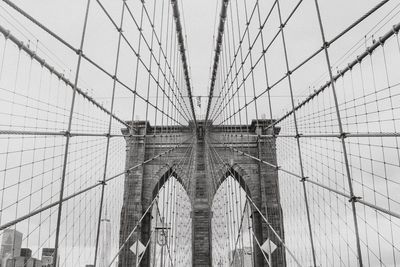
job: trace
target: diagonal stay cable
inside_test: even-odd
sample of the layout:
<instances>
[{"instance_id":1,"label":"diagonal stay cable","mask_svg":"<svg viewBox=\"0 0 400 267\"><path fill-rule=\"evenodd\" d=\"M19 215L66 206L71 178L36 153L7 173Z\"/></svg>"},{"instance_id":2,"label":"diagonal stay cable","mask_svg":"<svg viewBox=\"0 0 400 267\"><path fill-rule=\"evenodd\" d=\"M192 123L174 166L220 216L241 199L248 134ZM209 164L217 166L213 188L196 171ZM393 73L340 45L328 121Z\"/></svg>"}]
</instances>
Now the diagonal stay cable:
<instances>
[{"instance_id":1,"label":"diagonal stay cable","mask_svg":"<svg viewBox=\"0 0 400 267\"><path fill-rule=\"evenodd\" d=\"M21 41L18 39L6 29L0 25L0 33L2 33L5 38L13 42L18 48L22 50L41 65L47 69L50 73L54 74L57 78L61 80L70 87L73 88L74 84L61 73L57 71L54 67L48 64L44 59L40 57L32 50ZM76 89L77 93L81 95L86 99L108 115L111 115L111 112L104 107L94 99L88 95L81 89L77 87ZM125 121L116 116L117 115L112 114L113 118L125 126L130 127Z\"/></svg>"},{"instance_id":2,"label":"diagonal stay cable","mask_svg":"<svg viewBox=\"0 0 400 267\"><path fill-rule=\"evenodd\" d=\"M58 204L74 198L95 188L99 186L104 184L103 180L93 185L79 191L69 196L50 204L45 206L30 213L20 217L12 221L6 223L0 226L0 231L8 228L20 222L40 213L58 205ZM124 171L109 177L104 182L107 183L125 174L128 174L134 170L144 165L164 156L168 154L185 144L193 138L193 135L191 137L183 141L170 149L163 152L155 156Z\"/></svg>"},{"instance_id":3,"label":"diagonal stay cable","mask_svg":"<svg viewBox=\"0 0 400 267\"><path fill-rule=\"evenodd\" d=\"M142 3L143 10L151 25L152 32L152 36L156 37L156 43L158 43L158 46L161 53L160 53L159 57L163 57L165 61L165 65L168 67L169 73L172 77L173 85L167 78L167 74L165 70L162 70L161 65L160 59L156 59L154 52L142 31L140 25L135 18L129 6L125 0L123 0L125 6L130 16L139 32L140 36L149 50L151 56L155 61L158 66L158 72L161 73L170 89L175 85L178 88L179 96L183 100L184 108L179 100L178 101L181 108L186 110L184 115L188 116L189 111L181 91L177 82L177 78L173 71L172 67L167 57L166 53L162 47L161 39L160 39L155 31L154 23L152 19L151 19L149 15L144 1ZM161 88L165 96L165 89ZM178 98L173 90L174 97Z\"/></svg>"},{"instance_id":4,"label":"diagonal stay cable","mask_svg":"<svg viewBox=\"0 0 400 267\"><path fill-rule=\"evenodd\" d=\"M216 42L214 58L213 62L213 66L211 80L209 92L207 108L205 120L207 121L208 120L211 104L212 99L213 97L215 84L217 76L217 72L222 48L223 37L225 28L225 22L227 15L227 7L229 3L229 0L223 0L220 15L220 19L218 29L218 33Z\"/></svg>"},{"instance_id":5,"label":"diagonal stay cable","mask_svg":"<svg viewBox=\"0 0 400 267\"><path fill-rule=\"evenodd\" d=\"M257 206L249 195L246 192L246 197L249 202L253 205L255 209L260 215L263 220L267 225L275 236L285 249L291 256L298 266L302 266L294 254L287 246L283 240L273 227L266 217L265 217ZM210 146L214 151L214 152L218 157L221 162L226 168L226 169L234 178L234 175L231 170L230 165L224 161L217 151L216 151L214 147Z\"/></svg>"},{"instance_id":6,"label":"diagonal stay cable","mask_svg":"<svg viewBox=\"0 0 400 267\"><path fill-rule=\"evenodd\" d=\"M381 8L384 4L388 3L388 0L383 0L372 8L362 16L355 21L334 37L329 41L327 43L328 46L332 44L342 37L367 18ZM273 84L269 86L253 99L252 99L246 104L249 105L255 101L267 92L282 82L288 75L293 73L299 69L308 62L310 61L316 56L323 51L324 47L321 47L305 59L295 67L291 69L288 73L285 74ZM277 32L272 40L266 48L262 52L260 57L256 61L253 67L254 69L258 64L262 58L274 41L278 36L282 28L286 25L296 9L294 9L285 21ZM244 83L244 82L249 76L253 70L251 69L240 86ZM235 115L246 107L242 107L231 116ZM259 34L255 37L258 38ZM260 28L264 28L262 25ZM229 117L225 119L226 121Z\"/></svg>"},{"instance_id":7,"label":"diagonal stay cable","mask_svg":"<svg viewBox=\"0 0 400 267\"><path fill-rule=\"evenodd\" d=\"M144 68L149 74L152 79L157 85L158 89L159 87L165 94L165 91L163 87L162 89L157 79L151 71L151 69L145 63L138 52L137 52L121 29L101 2L100 0L96 0L96 1L99 5L101 9L109 20L112 25L114 26L117 31L122 31L121 35L124 40L128 46L131 51L132 49L132 51ZM166 79L166 76L162 70L160 64L158 64L158 62L157 58L155 57L153 49L152 49L147 41L144 37L142 31L139 31L149 50L152 57L155 61L157 64L156 64ZM187 122L189 122L189 118L187 114L185 112L185 116L182 113L177 107L173 101L171 100L169 96L167 98L169 99L171 103L180 114L185 118ZM180 103L179 98L176 96L174 91L169 81L167 83L174 94L179 103ZM179 124L181 124L179 122L174 119L173 120ZM146 102L148 102L148 100L144 99L142 99ZM137 92L135 91L137 90L133 91L131 92ZM183 109L182 104L181 107ZM164 111L159 110L162 112ZM130 12L129 9L128 12ZM155 107L154 104L153 107Z\"/></svg>"},{"instance_id":8,"label":"diagonal stay cable","mask_svg":"<svg viewBox=\"0 0 400 267\"><path fill-rule=\"evenodd\" d=\"M111 267L113 263L124 248L127 244L128 240L132 237L136 230L139 226L141 222L149 211L150 211L157 199L160 193L158 190L157 195L156 195L143 213L141 217L136 224L132 230L124 241L120 246L118 251L114 257L113 257L108 266ZM193 150L194 142L194 138L192 141L192 145L187 148L187 149L177 164L178 166L184 160L186 160L186 155L189 151ZM166 180L167 180L172 177L173 173L174 172L171 172Z\"/></svg>"},{"instance_id":9,"label":"diagonal stay cable","mask_svg":"<svg viewBox=\"0 0 400 267\"><path fill-rule=\"evenodd\" d=\"M158 204L158 200L157 203L156 207L158 216L160 216L160 220L162 225L164 224L164 221L165 219L166 218L162 217ZM168 242L166 242L167 252L168 250L168 256L173 267L173 263L171 253L171 249ZM167 177L169 178L172 176ZM165 231L164 229L163 231ZM144 252L143 253L144 255Z\"/></svg>"},{"instance_id":10,"label":"diagonal stay cable","mask_svg":"<svg viewBox=\"0 0 400 267\"><path fill-rule=\"evenodd\" d=\"M363 21L389 1L387 0L383 0L346 28L338 34L331 40L328 42L328 46L332 44L343 36ZM286 25L298 7L302 0L300 0L288 17L274 36L267 47L262 51L261 56L257 60L254 66L255 67L268 50L280 33L280 32ZM293 73L316 56L323 51L323 46L309 56L298 65L289 72ZM267 21L269 16L267 16L263 23L260 27L260 29L251 46L245 58L247 58L251 50L259 36ZM266 90L257 97L258 98L281 82L283 80L286 78L287 74L286 74L274 84L272 86L268 86ZM246 80L252 71L252 69L246 76L244 80ZM270 12L272 11L273 6L272 5ZM249 104L255 100L252 99ZM239 69L243 67L243 63ZM236 59L236 54L235 56L234 62ZM237 73L235 77L237 79Z\"/></svg>"},{"instance_id":11,"label":"diagonal stay cable","mask_svg":"<svg viewBox=\"0 0 400 267\"><path fill-rule=\"evenodd\" d=\"M381 37L380 37L378 42L374 43L373 45L369 47L361 54L356 57L356 59L351 62L343 69L339 71L337 75L333 76L333 81L336 81L355 66L361 63L363 59L364 59L369 55L376 49L384 44L384 42L394 35L399 33L400 27L400 22L399 24L394 25L392 29ZM273 127L275 125L291 115L294 112L309 102L315 97L317 96L331 85L331 81L328 81L317 90L310 95L293 109L280 118L276 120L273 124L269 125L266 129Z\"/></svg>"},{"instance_id":12,"label":"diagonal stay cable","mask_svg":"<svg viewBox=\"0 0 400 267\"><path fill-rule=\"evenodd\" d=\"M239 40L239 44L233 56L233 60L230 64L230 66L225 79L222 86L218 99L225 99L228 93L238 79L240 73L244 74L244 69L243 71L244 64L249 56L251 52L252 48L254 44L259 37L257 36L253 42L253 44L248 50L243 60L243 48L242 46L244 42L244 38L248 35L249 31L249 27L252 20L254 16L256 8L258 5L258 0L253 7L248 21L242 34L240 31L239 18L238 10L236 8L236 15L237 15L236 19L238 23L238 28L239 32L238 34L240 38ZM228 79L230 75L233 70L233 66L235 66L235 74L233 79L231 79L229 88L226 92L224 97L221 97L221 93L223 92L223 89L227 83ZM272 6L264 23L266 23L275 5L276 1L275 1ZM210 116L212 118L214 111L218 111L218 107L217 109L215 104ZM240 52L240 57L239 68L237 68L237 60ZM233 99L234 95L238 92L240 87L238 86L236 91L229 100ZM220 100L219 108L224 103ZM225 109L229 103L228 101L224 107ZM259 30L258 35L260 35L261 30ZM233 19L231 17L231 22ZM210 120L214 121L214 119ZM235 50L235 48L232 49Z\"/></svg>"},{"instance_id":13,"label":"diagonal stay cable","mask_svg":"<svg viewBox=\"0 0 400 267\"><path fill-rule=\"evenodd\" d=\"M284 172L292 176L296 177L300 179L305 179L305 182L308 182L318 186L332 192L347 198L351 200L351 196L343 192L337 190L318 182L314 181L307 177L302 177L301 175L285 169L280 166L270 162L266 161L242 151L232 147L232 145L217 141L217 140L213 139L212 141L229 149L236 152L240 155L247 157L264 164L271 167L275 168L276 170ZM400 214L393 211L389 210L368 202L358 198L354 201L363 204L373 209L375 209L390 216L392 216L400 219Z\"/></svg>"},{"instance_id":14,"label":"diagonal stay cable","mask_svg":"<svg viewBox=\"0 0 400 267\"><path fill-rule=\"evenodd\" d=\"M197 122L193 103L192 90L189 74L189 69L186 54L185 44L182 31L182 25L181 23L179 9L177 0L171 0L171 3L173 7L173 15L175 19L178 43L181 56L181 60L183 65L183 71L184 73L186 86L190 104L192 112L192 116L196 127L197 129Z\"/></svg>"},{"instance_id":15,"label":"diagonal stay cable","mask_svg":"<svg viewBox=\"0 0 400 267\"><path fill-rule=\"evenodd\" d=\"M101 66L78 49L69 43L64 39L55 33L47 27L34 18L10 0L2 0L7 4L16 11L36 25L57 40L77 54L81 54L84 59L98 69L109 77L116 80L119 84L130 91L141 99L145 102L148 100L132 89L125 83L123 82ZM122 36L127 43L130 48L134 53L136 57L139 57L139 60L146 70L150 71L143 61L141 60L139 55L131 45L123 33L122 32ZM104 8L98 0L96 0L111 21L111 22L117 30L117 31L121 31L117 25ZM156 107L153 103L148 103L153 107L160 111L160 112L170 118L170 115L164 113L164 111ZM89 96L83 93L79 93L85 96L90 102L94 103L96 101ZM45 62L42 58L39 63L45 66ZM7 36L8 31L4 29L4 35ZM33 51L28 55L36 55ZM157 79L151 74L154 81ZM54 68L49 68L50 71L54 70ZM18 41L17 45L23 43ZM169 97L168 99L172 104L172 101ZM96 104L97 107L102 105ZM175 122L181 125L183 125L176 121ZM156 86L160 86L158 82ZM186 120L188 121L187 117L185 116ZM36 58L40 59L39 57Z\"/></svg>"},{"instance_id":16,"label":"diagonal stay cable","mask_svg":"<svg viewBox=\"0 0 400 267\"><path fill-rule=\"evenodd\" d=\"M165 63L168 68L170 74L171 74L174 85L178 88L179 88L175 75L173 72L170 62L168 61L166 53L162 47L161 39L161 35L159 38L155 30L154 23L149 14L145 4L145 1L141 1L144 13L146 16L151 26L152 32L152 34L156 40L156 44L157 42L159 47L160 52L159 57L163 57L165 61ZM126 6L128 13L130 16L139 32L139 34L142 38L148 48L150 49L150 47L146 38L142 31L140 30L140 26L134 16L128 4L127 5L127 1L123 0L125 6ZM187 106L183 96L180 90L178 89L180 97L182 99L186 109L186 111L190 113ZM166 80L167 73L166 75L165 69L163 72L161 68L157 68ZM155 56L154 53L150 50L151 54L151 55L155 60ZM159 58L156 62L156 63L161 65L160 60ZM167 82L169 86L170 87L172 86L171 85L169 81ZM183 108L179 101L178 101L181 107Z\"/></svg>"}]
</instances>

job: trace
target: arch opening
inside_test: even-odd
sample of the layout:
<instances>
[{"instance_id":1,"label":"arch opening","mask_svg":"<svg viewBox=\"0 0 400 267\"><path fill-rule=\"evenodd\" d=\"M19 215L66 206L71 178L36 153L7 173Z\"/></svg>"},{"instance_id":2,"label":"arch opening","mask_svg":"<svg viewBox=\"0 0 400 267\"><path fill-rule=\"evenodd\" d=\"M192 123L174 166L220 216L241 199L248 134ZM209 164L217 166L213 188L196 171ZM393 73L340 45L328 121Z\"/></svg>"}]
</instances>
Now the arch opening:
<instances>
[{"instance_id":1,"label":"arch opening","mask_svg":"<svg viewBox=\"0 0 400 267\"><path fill-rule=\"evenodd\" d=\"M212 201L212 210L213 214L211 222L212 230L212 244L213 266L254 266L253 246L253 225L251 215L251 208L246 196L249 192L248 188L243 179L237 172L231 169L221 179Z\"/></svg>"},{"instance_id":2,"label":"arch opening","mask_svg":"<svg viewBox=\"0 0 400 267\"><path fill-rule=\"evenodd\" d=\"M148 266L160 266L164 267L175 266L192 266L192 222L191 215L192 209L191 202L186 190L183 185L182 181L171 168L161 178L153 191L154 204L151 213L150 231L149 260Z\"/></svg>"}]
</instances>

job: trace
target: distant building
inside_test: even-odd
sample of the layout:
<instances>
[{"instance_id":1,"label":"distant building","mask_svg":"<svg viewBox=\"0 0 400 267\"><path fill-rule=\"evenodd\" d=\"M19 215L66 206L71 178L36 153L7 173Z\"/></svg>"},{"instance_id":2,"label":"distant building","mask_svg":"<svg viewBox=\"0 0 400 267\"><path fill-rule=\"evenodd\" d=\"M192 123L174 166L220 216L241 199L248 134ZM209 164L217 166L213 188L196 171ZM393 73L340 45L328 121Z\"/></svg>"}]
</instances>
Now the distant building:
<instances>
[{"instance_id":1,"label":"distant building","mask_svg":"<svg viewBox=\"0 0 400 267\"><path fill-rule=\"evenodd\" d=\"M32 253L31 249L27 248L21 248L23 234L15 230L9 229L5 230L4 229L0 251L1 261L0 267L42 267L42 263L39 259L32 258Z\"/></svg>"},{"instance_id":2,"label":"distant building","mask_svg":"<svg viewBox=\"0 0 400 267\"><path fill-rule=\"evenodd\" d=\"M21 250L22 240L23 234L15 230L11 229L7 229L3 231L3 235L2 240L0 252L1 259L12 257L16 257L20 256Z\"/></svg>"},{"instance_id":3,"label":"distant building","mask_svg":"<svg viewBox=\"0 0 400 267\"><path fill-rule=\"evenodd\" d=\"M3 233L0 251L1 266L3 267L7 267L7 261L16 257L19 257L21 252L22 238L23 237L22 233L12 229L7 229L3 231Z\"/></svg>"},{"instance_id":4,"label":"distant building","mask_svg":"<svg viewBox=\"0 0 400 267\"><path fill-rule=\"evenodd\" d=\"M235 251L231 251L230 254L230 259L232 260L233 257L233 262L232 266L235 267L251 267L252 265L252 251L250 247L246 247L242 248L236 249L236 253ZM242 263L243 261L243 265Z\"/></svg>"},{"instance_id":5,"label":"distant building","mask_svg":"<svg viewBox=\"0 0 400 267\"><path fill-rule=\"evenodd\" d=\"M42 259L41 257L42 265L43 267L58 267L59 265L59 261L60 259L58 255L57 259L56 264L55 266L53 265L55 261L54 259L54 255L55 249L53 248L43 248L42 251Z\"/></svg>"},{"instance_id":6,"label":"distant building","mask_svg":"<svg viewBox=\"0 0 400 267\"><path fill-rule=\"evenodd\" d=\"M5 267L15 267L19 266L18 267L22 266L23 267L25 264L25 258L23 257L14 257L16 258L8 259L6 260Z\"/></svg>"},{"instance_id":7,"label":"distant building","mask_svg":"<svg viewBox=\"0 0 400 267\"><path fill-rule=\"evenodd\" d=\"M29 258L32 257L32 250L28 248L21 248L21 252L20 256L23 257Z\"/></svg>"},{"instance_id":8,"label":"distant building","mask_svg":"<svg viewBox=\"0 0 400 267\"><path fill-rule=\"evenodd\" d=\"M99 267L108 267L110 263L111 251L111 223L107 215L107 210L106 208L104 217L101 221L100 230L99 246L98 257L97 261Z\"/></svg>"},{"instance_id":9,"label":"distant building","mask_svg":"<svg viewBox=\"0 0 400 267\"><path fill-rule=\"evenodd\" d=\"M33 258L28 258L26 262L26 265L24 266L29 267L41 267L43 266L41 260L40 260Z\"/></svg>"},{"instance_id":10,"label":"distant building","mask_svg":"<svg viewBox=\"0 0 400 267\"><path fill-rule=\"evenodd\" d=\"M33 258L29 258L20 256L11 259L7 259L6 264L4 267L42 267L42 263L40 260Z\"/></svg>"}]
</instances>

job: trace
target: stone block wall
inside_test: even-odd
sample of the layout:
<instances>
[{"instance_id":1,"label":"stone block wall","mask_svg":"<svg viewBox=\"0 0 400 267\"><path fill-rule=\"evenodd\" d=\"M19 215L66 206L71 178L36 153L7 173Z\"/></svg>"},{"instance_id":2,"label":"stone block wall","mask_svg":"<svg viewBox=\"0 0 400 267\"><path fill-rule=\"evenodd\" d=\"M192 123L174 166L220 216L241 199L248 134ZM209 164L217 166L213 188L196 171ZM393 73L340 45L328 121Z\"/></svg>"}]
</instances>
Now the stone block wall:
<instances>
[{"instance_id":1,"label":"stone block wall","mask_svg":"<svg viewBox=\"0 0 400 267\"><path fill-rule=\"evenodd\" d=\"M139 164L183 142L182 146L160 159L154 160L137 168L125 177L124 202L121 212L120 244L124 242L129 234L136 225L153 199L159 188L172 171L189 193L192 204L193 254L193 266L211 266L212 259L211 206L213 196L218 189L214 184L221 184L228 174L232 173L252 199L279 234L284 238L283 220L279 197L278 177L277 170L248 157L234 152L221 143L228 143L232 147L269 162L276 163L276 151L274 138L259 136L267 134L264 129L271 122L268 120L261 120L257 122L253 121L251 125L215 126L210 127L205 131L204 126L205 122L198 122L202 135L196 134L188 127L152 127L146 122L133 122L136 129L135 135L126 137L127 146L126 169ZM138 238L145 244L150 236L150 216L146 216L139 226L139 231L127 243L119 258L119 267L135 266L135 255L128 249ZM254 230L258 240L262 243L269 237L275 244L279 244L260 215L253 211L252 216ZM222 162L218 162L215 167L219 169L211 172L206 160L206 140L213 146L221 157ZM285 250L279 245L277 251L272 254L272 261L274 266L285 266ZM268 266L259 250L255 249L255 266ZM150 256L147 252L140 266L150 266ZM189 181L186 176L187 170L194 170L193 181ZM190 153L194 153L194 161L190 163L189 158ZM140 137L134 137L145 133L146 130L146 136Z\"/></svg>"}]
</instances>

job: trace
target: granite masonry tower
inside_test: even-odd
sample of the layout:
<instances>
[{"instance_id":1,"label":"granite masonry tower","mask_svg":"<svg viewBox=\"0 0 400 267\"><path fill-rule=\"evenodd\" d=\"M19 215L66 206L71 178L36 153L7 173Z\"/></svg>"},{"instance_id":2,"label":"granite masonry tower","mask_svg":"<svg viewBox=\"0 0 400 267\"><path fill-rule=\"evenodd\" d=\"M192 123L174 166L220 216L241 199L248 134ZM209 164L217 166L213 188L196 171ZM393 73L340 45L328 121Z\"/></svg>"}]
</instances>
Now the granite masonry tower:
<instances>
[{"instance_id":1,"label":"granite masonry tower","mask_svg":"<svg viewBox=\"0 0 400 267\"><path fill-rule=\"evenodd\" d=\"M128 173L125 178L123 205L121 213L120 243L124 242L156 195L159 187L173 174L182 184L185 188L192 187L189 195L192 205L192 242L193 266L200 267L212 266L212 244L211 221L212 217L211 206L213 197L216 191L211 185L212 181L211 173L218 175L219 185L229 176L233 176L247 193L268 219L280 236L284 236L282 212L280 203L278 177L277 169L261 163L256 160L232 151L232 147L266 161L276 163L276 150L274 134L279 134L279 129L265 130L272 121L263 119L257 121L253 120L250 125L211 126L205 127L205 121L197 121L197 131L193 133L194 125L184 126L152 126L146 121L137 121L131 122L135 131L130 133L126 128L121 131L126 135L126 168L128 169L145 161L180 144L177 148L164 156L151 161ZM118 261L120 267L128 267L135 266L135 254L128 249L139 239L145 245L150 237L150 212L143 219L136 232L129 240L120 255ZM280 244L274 237L268 233L268 227L259 213L253 210L251 214L254 232L258 240L264 242L269 235L274 244ZM206 147L209 142L221 157L224 164L220 164L218 170L211 171L211 166L207 166L207 158ZM272 266L285 266L285 252L283 246L279 245L277 249L272 255ZM193 149L195 157L194 163L177 164L194 141ZM255 266L260 267L268 265L259 249L254 249L253 253ZM189 184L182 169L194 169L193 181ZM146 252L140 265L145 267L150 266L150 253ZM223 145L229 139L230 147Z\"/></svg>"}]
</instances>

